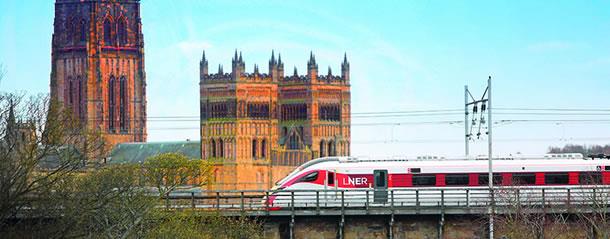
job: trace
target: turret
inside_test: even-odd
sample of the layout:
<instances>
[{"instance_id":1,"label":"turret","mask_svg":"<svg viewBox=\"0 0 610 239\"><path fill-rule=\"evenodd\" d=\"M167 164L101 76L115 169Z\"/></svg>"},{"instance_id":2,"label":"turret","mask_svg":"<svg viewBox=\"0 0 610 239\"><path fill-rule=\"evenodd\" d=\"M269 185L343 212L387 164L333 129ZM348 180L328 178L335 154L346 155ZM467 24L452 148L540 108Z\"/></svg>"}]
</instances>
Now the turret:
<instances>
[{"instance_id":1,"label":"turret","mask_svg":"<svg viewBox=\"0 0 610 239\"><path fill-rule=\"evenodd\" d=\"M277 69L278 75L278 79L280 79L284 77L284 65L281 59L281 56L278 52L278 60Z\"/></svg>"},{"instance_id":2,"label":"turret","mask_svg":"<svg viewBox=\"0 0 610 239\"><path fill-rule=\"evenodd\" d=\"M245 64L242 57L241 52L239 53L239 57L236 49L235 52L234 56L232 60L232 70L231 74L233 82L234 81L239 81L239 80L245 69Z\"/></svg>"},{"instance_id":3,"label":"turret","mask_svg":"<svg viewBox=\"0 0 610 239\"><path fill-rule=\"evenodd\" d=\"M341 65L341 76L343 80L347 83L349 83L349 77L350 65L348 61L347 60L346 54L345 52L343 61Z\"/></svg>"},{"instance_id":4,"label":"turret","mask_svg":"<svg viewBox=\"0 0 610 239\"><path fill-rule=\"evenodd\" d=\"M308 78L312 83L316 81L317 79L318 70L318 66L315 60L315 55L314 57L313 52L310 52L310 58L307 65L308 65L308 70L307 74Z\"/></svg>"},{"instance_id":5,"label":"turret","mask_svg":"<svg viewBox=\"0 0 610 239\"><path fill-rule=\"evenodd\" d=\"M269 61L269 72L268 72L271 77L273 82L277 82L279 80L278 73L278 64L276 60L274 55L274 51L272 49L272 55L270 60Z\"/></svg>"},{"instance_id":6,"label":"turret","mask_svg":"<svg viewBox=\"0 0 610 239\"><path fill-rule=\"evenodd\" d=\"M200 62L200 81L204 81L205 78L208 74L208 62L205 56L205 51L203 51L202 56L202 58Z\"/></svg>"}]
</instances>

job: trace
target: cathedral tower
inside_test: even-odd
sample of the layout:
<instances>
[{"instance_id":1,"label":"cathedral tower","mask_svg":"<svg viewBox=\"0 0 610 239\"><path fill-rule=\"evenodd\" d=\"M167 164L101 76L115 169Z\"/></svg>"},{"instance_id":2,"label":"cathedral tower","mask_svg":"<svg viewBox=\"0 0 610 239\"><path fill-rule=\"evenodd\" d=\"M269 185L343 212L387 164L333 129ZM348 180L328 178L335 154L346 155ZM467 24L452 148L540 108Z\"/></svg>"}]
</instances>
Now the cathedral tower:
<instances>
[{"instance_id":1,"label":"cathedral tower","mask_svg":"<svg viewBox=\"0 0 610 239\"><path fill-rule=\"evenodd\" d=\"M54 32L52 40L52 66L50 83L51 97L70 109L89 128L99 130L111 146L123 142L146 142L146 86L144 66L144 48L139 0L56 0L55 7Z\"/></svg>"},{"instance_id":2,"label":"cathedral tower","mask_svg":"<svg viewBox=\"0 0 610 239\"><path fill-rule=\"evenodd\" d=\"M330 66L327 75L319 75L318 68L313 51L307 64L307 75L298 75L296 67L292 76L284 76L284 66L280 54L272 51L267 73L261 73L257 64L253 66L253 73L246 72L241 52L235 51L232 61L232 73L224 73L221 65L216 74L208 72L208 60L203 53L200 63L200 83L201 145L202 159L210 161L215 166L212 178L213 184L209 184L211 190L260 189L268 189L278 180L284 177L296 167L314 158L332 156L345 156L350 154L350 120L351 102L349 79L349 63L345 54L342 62L341 75L333 75Z\"/></svg>"}]
</instances>

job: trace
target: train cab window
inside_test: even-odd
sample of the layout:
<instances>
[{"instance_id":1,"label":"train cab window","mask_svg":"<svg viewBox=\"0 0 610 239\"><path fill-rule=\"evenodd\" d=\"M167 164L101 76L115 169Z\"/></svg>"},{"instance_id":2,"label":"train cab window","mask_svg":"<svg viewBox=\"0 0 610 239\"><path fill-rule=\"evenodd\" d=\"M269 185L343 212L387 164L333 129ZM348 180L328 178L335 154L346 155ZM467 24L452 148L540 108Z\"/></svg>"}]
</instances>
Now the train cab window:
<instances>
[{"instance_id":1,"label":"train cab window","mask_svg":"<svg viewBox=\"0 0 610 239\"><path fill-rule=\"evenodd\" d=\"M536 183L536 174L534 173L517 173L513 174L513 183L516 185L535 185Z\"/></svg>"},{"instance_id":2,"label":"train cab window","mask_svg":"<svg viewBox=\"0 0 610 239\"><path fill-rule=\"evenodd\" d=\"M602 180L601 175L601 173L597 172L583 172L579 173L579 181L581 185L592 185L601 184Z\"/></svg>"},{"instance_id":3,"label":"train cab window","mask_svg":"<svg viewBox=\"0 0 610 239\"><path fill-rule=\"evenodd\" d=\"M328 172L327 183L329 185L334 185L335 178L334 175L335 175L334 172Z\"/></svg>"},{"instance_id":4,"label":"train cab window","mask_svg":"<svg viewBox=\"0 0 610 239\"><path fill-rule=\"evenodd\" d=\"M318 172L316 171L314 172L312 172L300 178L297 182L310 182L315 181L318 177Z\"/></svg>"},{"instance_id":5,"label":"train cab window","mask_svg":"<svg viewBox=\"0 0 610 239\"><path fill-rule=\"evenodd\" d=\"M417 175L413 175L412 180L413 187L414 186L435 186L436 184L436 175L434 174L419 174Z\"/></svg>"},{"instance_id":6,"label":"train cab window","mask_svg":"<svg viewBox=\"0 0 610 239\"><path fill-rule=\"evenodd\" d=\"M605 171L610 171L610 166L606 166L604 167Z\"/></svg>"},{"instance_id":7,"label":"train cab window","mask_svg":"<svg viewBox=\"0 0 610 239\"><path fill-rule=\"evenodd\" d=\"M569 180L568 173L566 172L548 172L544 174L545 178L545 184L556 185L568 184Z\"/></svg>"},{"instance_id":8,"label":"train cab window","mask_svg":"<svg viewBox=\"0 0 610 239\"><path fill-rule=\"evenodd\" d=\"M464 186L469 184L469 175L467 174L447 174L445 177L445 181L447 186Z\"/></svg>"},{"instance_id":9,"label":"train cab window","mask_svg":"<svg viewBox=\"0 0 610 239\"><path fill-rule=\"evenodd\" d=\"M478 182L480 186L484 186L488 185L489 181L489 178L487 173L481 173L478 178ZM502 178L501 174L497 173L493 173L493 184L496 185L501 185L502 183Z\"/></svg>"}]
</instances>

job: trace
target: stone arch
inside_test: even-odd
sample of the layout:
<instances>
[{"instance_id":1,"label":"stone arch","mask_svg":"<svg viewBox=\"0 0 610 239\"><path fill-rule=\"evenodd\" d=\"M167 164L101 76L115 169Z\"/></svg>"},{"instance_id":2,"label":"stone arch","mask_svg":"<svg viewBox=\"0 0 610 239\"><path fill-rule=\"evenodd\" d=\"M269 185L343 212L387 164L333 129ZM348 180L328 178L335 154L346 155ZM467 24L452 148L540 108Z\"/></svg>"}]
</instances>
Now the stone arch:
<instances>
[{"instance_id":1,"label":"stone arch","mask_svg":"<svg viewBox=\"0 0 610 239\"><path fill-rule=\"evenodd\" d=\"M328 143L328 153L327 151L328 156L336 156L335 148L336 146L335 147L335 142L332 140L331 139Z\"/></svg>"},{"instance_id":2,"label":"stone arch","mask_svg":"<svg viewBox=\"0 0 610 239\"><path fill-rule=\"evenodd\" d=\"M320 155L318 156L322 157L326 156L325 153L326 144L324 140L321 140L319 145L319 149Z\"/></svg>"},{"instance_id":3,"label":"stone arch","mask_svg":"<svg viewBox=\"0 0 610 239\"><path fill-rule=\"evenodd\" d=\"M266 139L262 139L261 142L261 156L262 158L266 158L267 154L266 155L267 149L267 144Z\"/></svg>"},{"instance_id":4,"label":"stone arch","mask_svg":"<svg viewBox=\"0 0 610 239\"><path fill-rule=\"evenodd\" d=\"M117 31L118 41L119 45L123 46L127 44L128 34L127 28L127 24L125 18L122 16L118 19L117 24Z\"/></svg>"},{"instance_id":5,"label":"stone arch","mask_svg":"<svg viewBox=\"0 0 610 239\"><path fill-rule=\"evenodd\" d=\"M257 157L257 148L258 144L256 139L253 139L252 142L251 155L253 159L256 159Z\"/></svg>"},{"instance_id":6,"label":"stone arch","mask_svg":"<svg viewBox=\"0 0 610 239\"><path fill-rule=\"evenodd\" d=\"M224 143L223 139L219 139L218 142L219 146L218 155L220 157L224 157Z\"/></svg>"},{"instance_id":7,"label":"stone arch","mask_svg":"<svg viewBox=\"0 0 610 239\"><path fill-rule=\"evenodd\" d=\"M211 157L217 157L216 148L216 141L213 139L212 138L209 144L210 154Z\"/></svg>"},{"instance_id":8,"label":"stone arch","mask_svg":"<svg viewBox=\"0 0 610 239\"><path fill-rule=\"evenodd\" d=\"M79 24L79 28L78 33L79 42L85 42L87 38L88 29L86 21L83 19L81 19Z\"/></svg>"},{"instance_id":9,"label":"stone arch","mask_svg":"<svg viewBox=\"0 0 610 239\"><path fill-rule=\"evenodd\" d=\"M66 88L67 90L67 97L68 105L71 107L73 107L74 101L74 81L72 76L68 77L68 83Z\"/></svg>"},{"instance_id":10,"label":"stone arch","mask_svg":"<svg viewBox=\"0 0 610 239\"><path fill-rule=\"evenodd\" d=\"M104 19L103 26L103 35L104 43L107 47L108 46L114 45L113 35L114 33L112 18L108 17Z\"/></svg>"}]
</instances>

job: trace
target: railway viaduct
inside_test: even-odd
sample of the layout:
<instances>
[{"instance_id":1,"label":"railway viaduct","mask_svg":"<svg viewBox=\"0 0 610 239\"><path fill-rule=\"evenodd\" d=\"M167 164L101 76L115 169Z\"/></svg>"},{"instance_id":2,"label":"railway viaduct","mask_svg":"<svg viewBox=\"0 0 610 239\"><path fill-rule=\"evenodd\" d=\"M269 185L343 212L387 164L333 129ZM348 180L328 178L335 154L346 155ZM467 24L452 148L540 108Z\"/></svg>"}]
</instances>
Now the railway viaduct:
<instances>
[{"instance_id":1,"label":"railway viaduct","mask_svg":"<svg viewBox=\"0 0 610 239\"><path fill-rule=\"evenodd\" d=\"M380 199L374 190L370 189L352 191L332 190L263 191L217 191L205 195L185 194L167 197L165 207L171 209L192 208L204 211L216 211L223 215L236 217L243 216L254 218L263 222L265 238L488 238L489 209L492 204L497 219L507 215L528 214L543 215L538 219L553 218L560 214L565 220L559 226L550 219L546 222L540 222L540 238L597 238L593 235L591 226L585 225L578 220L580 214L595 215L607 215L610 191L609 186L577 187L544 187L496 188L492 198L487 188L467 189L460 188L450 189L406 189L385 191L386 197ZM503 238L507 231L496 223L495 238ZM262 203L269 197L276 197L272 204Z\"/></svg>"}]
</instances>

